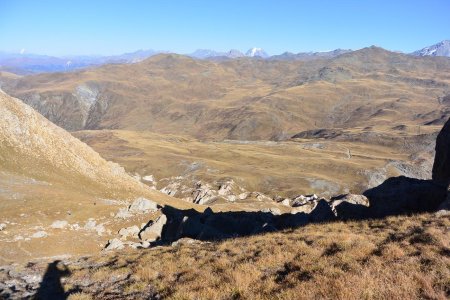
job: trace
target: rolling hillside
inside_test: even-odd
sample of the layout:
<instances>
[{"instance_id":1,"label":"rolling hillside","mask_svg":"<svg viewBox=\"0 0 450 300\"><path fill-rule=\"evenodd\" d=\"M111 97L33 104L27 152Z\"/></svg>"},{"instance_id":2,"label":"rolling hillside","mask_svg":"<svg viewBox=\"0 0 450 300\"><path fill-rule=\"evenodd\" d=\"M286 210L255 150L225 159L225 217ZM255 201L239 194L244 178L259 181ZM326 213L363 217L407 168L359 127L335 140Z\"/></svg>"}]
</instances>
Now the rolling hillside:
<instances>
[{"instance_id":1,"label":"rolling hillside","mask_svg":"<svg viewBox=\"0 0 450 300\"><path fill-rule=\"evenodd\" d=\"M204 61L173 54L157 55L142 62L130 65L108 65L98 68L69 73L44 74L17 78L1 76L0 81L4 90L35 108L51 121L68 130L106 129L147 130L157 133L168 133L188 135L196 138L214 140L232 139L243 140L276 140L288 138L301 131L320 128L344 128L376 126L389 124L393 126L442 124L448 116L448 98L450 86L450 59L441 57L416 57L387 51L380 48L370 47L331 58L308 61L271 61L242 58L221 62Z\"/></svg>"}]
</instances>

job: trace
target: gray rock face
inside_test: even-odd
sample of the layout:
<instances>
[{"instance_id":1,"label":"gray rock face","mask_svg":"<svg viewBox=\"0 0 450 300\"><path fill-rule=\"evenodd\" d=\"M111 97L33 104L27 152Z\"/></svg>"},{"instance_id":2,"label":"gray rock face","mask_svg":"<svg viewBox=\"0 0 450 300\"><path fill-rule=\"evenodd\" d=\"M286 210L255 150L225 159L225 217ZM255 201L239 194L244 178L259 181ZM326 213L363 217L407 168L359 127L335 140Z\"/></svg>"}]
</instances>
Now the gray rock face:
<instances>
[{"instance_id":1,"label":"gray rock face","mask_svg":"<svg viewBox=\"0 0 450 300\"><path fill-rule=\"evenodd\" d=\"M450 181L450 119L445 124L442 129L438 135L435 148L436 153L432 171L432 177L434 181L447 185Z\"/></svg>"}]
</instances>

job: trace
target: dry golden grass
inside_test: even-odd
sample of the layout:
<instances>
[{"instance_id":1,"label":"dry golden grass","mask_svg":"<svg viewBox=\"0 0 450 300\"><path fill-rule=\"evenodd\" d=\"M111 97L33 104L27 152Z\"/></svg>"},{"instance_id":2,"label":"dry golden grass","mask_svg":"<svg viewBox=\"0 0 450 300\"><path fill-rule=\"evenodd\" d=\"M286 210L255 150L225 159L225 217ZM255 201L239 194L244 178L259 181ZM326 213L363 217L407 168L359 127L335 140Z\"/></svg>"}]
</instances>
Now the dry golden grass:
<instances>
[{"instance_id":1,"label":"dry golden grass","mask_svg":"<svg viewBox=\"0 0 450 300\"><path fill-rule=\"evenodd\" d=\"M72 270L73 274L67 281L72 285L82 278L95 284L82 291L96 298L107 297L109 291L97 291L96 286L107 285L116 278L128 275L128 279L120 284L123 295L139 295L143 297L150 289L152 294L171 299L447 299L450 295L450 218L426 214L409 217L391 217L384 220L372 220L357 222L341 222L311 225L293 230L209 243L163 247L148 250L128 251L101 258L102 262L96 257L88 258L87 266Z\"/></svg>"},{"instance_id":2,"label":"dry golden grass","mask_svg":"<svg viewBox=\"0 0 450 300\"><path fill-rule=\"evenodd\" d=\"M165 135L139 131L108 130L75 132L74 135L84 141L106 158L120 164L131 174L154 175L159 184L159 189L169 182L161 182L160 179L175 176L185 175L193 181L200 180L211 183L230 178L248 190L262 192L271 196L279 195L291 197L300 194L318 193L328 197L343 192L361 193L368 187L371 172L385 168L388 163L394 160L411 163L410 155L418 150L413 147L404 147L403 143L408 143L417 137L417 132L412 130L400 133L390 131L387 127L373 128L372 133L383 137L382 141L359 141L357 136L366 132L361 129L346 130L347 134L355 137L355 141L314 139L279 142L264 142L240 143L228 141L218 142L206 142L179 135ZM393 167L387 167L384 176L397 176L402 173ZM439 126L430 126L427 133L439 130ZM427 152L423 157L429 162L433 160ZM420 166L416 169L426 170L426 167ZM194 182L186 182L187 186L192 186ZM193 169L189 169L193 164L197 166ZM351 150L351 159L347 156Z\"/></svg>"}]
</instances>

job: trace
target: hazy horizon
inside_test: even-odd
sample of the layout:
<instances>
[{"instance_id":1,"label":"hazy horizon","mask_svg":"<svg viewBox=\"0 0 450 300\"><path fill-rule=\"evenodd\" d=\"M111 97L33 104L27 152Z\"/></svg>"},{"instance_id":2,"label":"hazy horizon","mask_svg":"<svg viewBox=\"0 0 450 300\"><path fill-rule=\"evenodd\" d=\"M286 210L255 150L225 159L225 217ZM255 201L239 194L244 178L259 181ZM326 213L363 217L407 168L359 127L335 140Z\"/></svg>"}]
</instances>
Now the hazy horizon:
<instances>
[{"instance_id":1,"label":"hazy horizon","mask_svg":"<svg viewBox=\"0 0 450 300\"><path fill-rule=\"evenodd\" d=\"M425 1L368 1L362 3L351 0L335 2L331 1L310 2L268 1L250 1L242 2L231 0L224 3L213 3L206 1L192 1L188 3L182 1L160 2L133 1L129 3L107 1L63 3L56 1L26 1L3 1L0 5L0 51L11 53L29 53L56 56L85 55L115 55L132 52L141 49L150 49L185 54L191 53L198 49L209 49L222 52L237 49L243 52L253 47L260 47L272 56L286 51L295 53L302 52L335 50L339 48L355 50L374 45L393 51L411 52L449 38L450 19L446 15L450 8L450 2L441 0Z\"/></svg>"}]
</instances>

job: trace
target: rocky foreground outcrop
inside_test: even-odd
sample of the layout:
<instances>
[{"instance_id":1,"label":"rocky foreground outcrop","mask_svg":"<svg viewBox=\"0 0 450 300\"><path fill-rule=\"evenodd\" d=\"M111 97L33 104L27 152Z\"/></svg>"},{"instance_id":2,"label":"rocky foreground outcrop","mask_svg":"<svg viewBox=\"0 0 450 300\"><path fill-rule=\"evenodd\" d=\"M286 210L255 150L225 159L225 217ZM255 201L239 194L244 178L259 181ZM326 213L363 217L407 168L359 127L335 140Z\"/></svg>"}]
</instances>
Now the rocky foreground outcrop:
<instances>
[{"instance_id":1,"label":"rocky foreground outcrop","mask_svg":"<svg viewBox=\"0 0 450 300\"><path fill-rule=\"evenodd\" d=\"M445 124L437 137L435 149L436 153L432 171L432 177L434 182L445 187L447 191L447 196L445 202L441 204L440 208L443 209L450 210L450 201L449 197L450 193L448 192L449 188L450 180L450 118Z\"/></svg>"}]
</instances>

